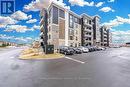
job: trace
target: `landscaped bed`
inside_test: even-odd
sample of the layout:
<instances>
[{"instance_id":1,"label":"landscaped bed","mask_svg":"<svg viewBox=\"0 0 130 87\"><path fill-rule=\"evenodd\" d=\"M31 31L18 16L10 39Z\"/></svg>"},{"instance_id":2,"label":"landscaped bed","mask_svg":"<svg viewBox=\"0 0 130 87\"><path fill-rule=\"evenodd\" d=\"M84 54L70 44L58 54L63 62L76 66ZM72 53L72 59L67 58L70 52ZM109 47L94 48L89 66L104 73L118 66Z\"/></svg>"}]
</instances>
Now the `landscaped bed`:
<instances>
[{"instance_id":1,"label":"landscaped bed","mask_svg":"<svg viewBox=\"0 0 130 87\"><path fill-rule=\"evenodd\" d=\"M27 49L26 49L22 51L19 57L21 59L27 60L32 59L57 59L62 58L65 56L62 54L57 53L51 54L45 54L37 49L31 48Z\"/></svg>"}]
</instances>

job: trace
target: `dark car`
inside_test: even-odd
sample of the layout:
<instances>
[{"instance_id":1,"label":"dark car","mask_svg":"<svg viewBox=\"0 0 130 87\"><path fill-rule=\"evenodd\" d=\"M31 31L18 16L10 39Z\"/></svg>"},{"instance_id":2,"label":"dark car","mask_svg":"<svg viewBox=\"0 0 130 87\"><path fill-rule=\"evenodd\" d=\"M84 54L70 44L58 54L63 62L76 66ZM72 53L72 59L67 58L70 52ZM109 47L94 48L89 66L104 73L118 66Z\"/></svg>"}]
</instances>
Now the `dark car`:
<instances>
[{"instance_id":1,"label":"dark car","mask_svg":"<svg viewBox=\"0 0 130 87\"><path fill-rule=\"evenodd\" d=\"M66 55L73 55L74 53L74 49L66 46L61 47L59 48L59 52Z\"/></svg>"},{"instance_id":2,"label":"dark car","mask_svg":"<svg viewBox=\"0 0 130 87\"><path fill-rule=\"evenodd\" d=\"M81 54L82 52L82 50L78 48L73 48L76 54Z\"/></svg>"}]
</instances>

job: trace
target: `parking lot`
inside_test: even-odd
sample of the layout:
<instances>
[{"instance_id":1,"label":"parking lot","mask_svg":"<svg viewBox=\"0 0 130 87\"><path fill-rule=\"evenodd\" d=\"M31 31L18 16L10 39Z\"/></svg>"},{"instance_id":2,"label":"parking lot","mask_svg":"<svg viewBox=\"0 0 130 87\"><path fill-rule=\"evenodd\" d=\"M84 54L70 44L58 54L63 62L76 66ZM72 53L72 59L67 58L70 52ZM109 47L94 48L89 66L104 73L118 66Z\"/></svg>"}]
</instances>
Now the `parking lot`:
<instances>
[{"instance_id":1,"label":"parking lot","mask_svg":"<svg viewBox=\"0 0 130 87\"><path fill-rule=\"evenodd\" d=\"M0 53L0 70L1 68L0 75L0 87L130 87L130 60L130 56L129 51L130 53L130 48L127 48L123 47L121 48L111 48L107 49L104 51L97 51L86 53L72 55L68 55L64 58L59 59L43 60L19 60L18 58L19 52L20 54L21 49L15 49L7 50L3 52Z\"/></svg>"}]
</instances>

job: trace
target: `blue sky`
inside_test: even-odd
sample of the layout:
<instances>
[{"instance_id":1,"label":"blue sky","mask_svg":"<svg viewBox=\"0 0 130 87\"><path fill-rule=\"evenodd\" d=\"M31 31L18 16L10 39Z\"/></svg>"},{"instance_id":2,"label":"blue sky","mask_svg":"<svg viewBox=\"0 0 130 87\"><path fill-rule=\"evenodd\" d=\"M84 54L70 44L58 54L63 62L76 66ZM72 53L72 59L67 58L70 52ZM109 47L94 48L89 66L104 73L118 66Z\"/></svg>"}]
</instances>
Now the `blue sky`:
<instances>
[{"instance_id":1,"label":"blue sky","mask_svg":"<svg viewBox=\"0 0 130 87\"><path fill-rule=\"evenodd\" d=\"M64 6L64 7L69 6L70 10L71 10L80 15L80 14L85 13L91 16L98 15L101 17L101 24L105 25L109 28L110 28L113 34L113 42L119 43L126 42L130 41L130 9L129 11L130 5L130 0L59 0L58 3ZM32 42L34 40L39 38L39 32L40 34L39 25L40 18L39 15L39 11L46 2L47 4L49 0L48 1L44 0L35 0L15 0L15 13L14 13L10 15L5 15L7 16L0 15L0 40L5 40L13 42L24 43ZM49 1L53 1L55 0L51 0ZM56 3L56 0L55 1Z\"/></svg>"}]
</instances>

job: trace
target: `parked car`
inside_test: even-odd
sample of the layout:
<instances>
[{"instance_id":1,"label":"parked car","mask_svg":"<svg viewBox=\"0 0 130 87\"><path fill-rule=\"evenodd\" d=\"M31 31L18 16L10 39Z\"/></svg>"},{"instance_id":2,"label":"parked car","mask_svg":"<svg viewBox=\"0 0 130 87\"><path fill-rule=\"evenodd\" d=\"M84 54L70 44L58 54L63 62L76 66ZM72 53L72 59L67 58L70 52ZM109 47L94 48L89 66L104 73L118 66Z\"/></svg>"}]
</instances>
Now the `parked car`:
<instances>
[{"instance_id":1,"label":"parked car","mask_svg":"<svg viewBox=\"0 0 130 87\"><path fill-rule=\"evenodd\" d=\"M76 54L81 54L82 52L82 50L78 48L73 48Z\"/></svg>"},{"instance_id":2,"label":"parked car","mask_svg":"<svg viewBox=\"0 0 130 87\"><path fill-rule=\"evenodd\" d=\"M59 48L59 52L66 55L73 55L74 53L74 49L71 48L66 46L61 47Z\"/></svg>"},{"instance_id":3,"label":"parked car","mask_svg":"<svg viewBox=\"0 0 130 87\"><path fill-rule=\"evenodd\" d=\"M94 51L98 51L98 50L97 46L93 46Z\"/></svg>"},{"instance_id":4,"label":"parked car","mask_svg":"<svg viewBox=\"0 0 130 87\"><path fill-rule=\"evenodd\" d=\"M89 52L92 52L92 47L91 46L87 46L84 48L88 48Z\"/></svg>"},{"instance_id":5,"label":"parked car","mask_svg":"<svg viewBox=\"0 0 130 87\"><path fill-rule=\"evenodd\" d=\"M85 47L81 47L83 46L79 47L77 47L81 50L82 50L83 53L88 53L89 51L89 49Z\"/></svg>"},{"instance_id":6,"label":"parked car","mask_svg":"<svg viewBox=\"0 0 130 87\"><path fill-rule=\"evenodd\" d=\"M120 48L122 46L115 46L112 48Z\"/></svg>"},{"instance_id":7,"label":"parked car","mask_svg":"<svg viewBox=\"0 0 130 87\"><path fill-rule=\"evenodd\" d=\"M100 50L104 50L106 49L102 47L97 47L97 48L100 52Z\"/></svg>"}]
</instances>

